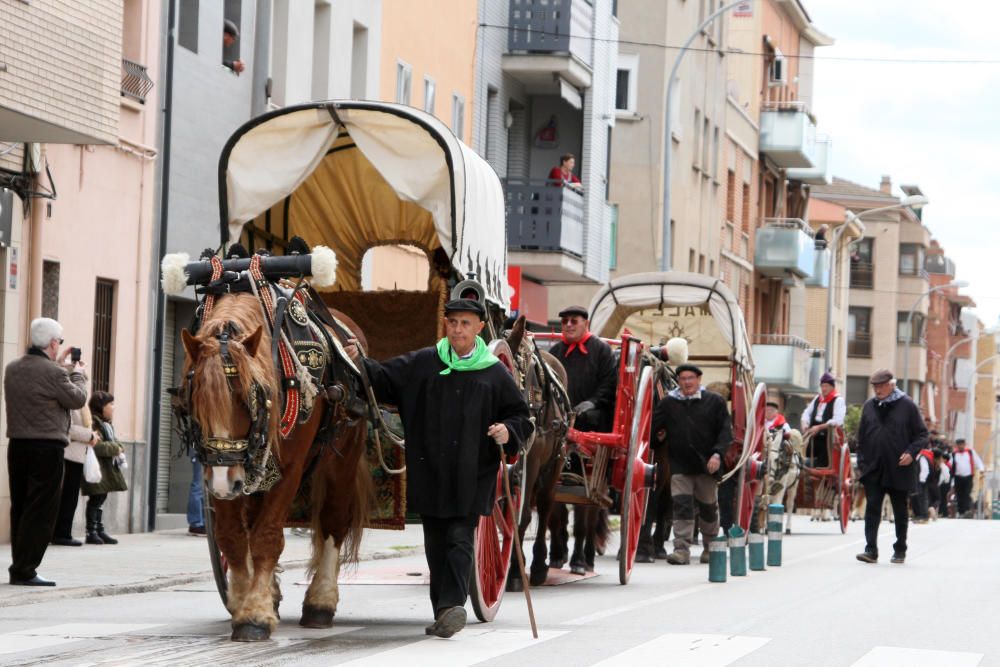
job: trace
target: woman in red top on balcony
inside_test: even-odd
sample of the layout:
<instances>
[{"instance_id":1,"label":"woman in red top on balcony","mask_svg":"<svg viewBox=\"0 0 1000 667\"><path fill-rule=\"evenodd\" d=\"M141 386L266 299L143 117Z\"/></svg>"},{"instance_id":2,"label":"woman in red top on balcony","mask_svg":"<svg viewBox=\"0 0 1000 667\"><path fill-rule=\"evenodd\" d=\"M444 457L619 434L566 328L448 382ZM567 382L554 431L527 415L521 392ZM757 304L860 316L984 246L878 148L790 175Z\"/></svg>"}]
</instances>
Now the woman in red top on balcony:
<instances>
[{"instance_id":1,"label":"woman in red top on balcony","mask_svg":"<svg viewBox=\"0 0 1000 667\"><path fill-rule=\"evenodd\" d=\"M582 192L582 185L580 179L572 173L575 166L575 156L571 153L565 153L560 158L560 165L552 168L549 174L548 179L551 185L567 186L578 192Z\"/></svg>"}]
</instances>

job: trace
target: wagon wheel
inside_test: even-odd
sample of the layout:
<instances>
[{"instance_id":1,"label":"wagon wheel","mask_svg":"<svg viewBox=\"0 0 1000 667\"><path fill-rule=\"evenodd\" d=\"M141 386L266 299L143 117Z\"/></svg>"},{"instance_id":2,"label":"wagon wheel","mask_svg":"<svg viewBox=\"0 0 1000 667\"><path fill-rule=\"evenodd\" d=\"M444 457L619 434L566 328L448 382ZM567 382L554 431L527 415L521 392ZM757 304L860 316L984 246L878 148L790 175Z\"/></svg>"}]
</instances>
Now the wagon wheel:
<instances>
[{"instance_id":1,"label":"wagon wheel","mask_svg":"<svg viewBox=\"0 0 1000 667\"><path fill-rule=\"evenodd\" d=\"M203 481L203 492L206 534L212 568L216 586L223 604L228 608L228 563L215 541L214 532L214 521L215 513L211 494L205 489Z\"/></svg>"},{"instance_id":2,"label":"wagon wheel","mask_svg":"<svg viewBox=\"0 0 1000 667\"><path fill-rule=\"evenodd\" d=\"M851 503L851 475L850 452L847 444L842 444L840 448L840 463L838 471L838 491L835 502L838 504L840 526L842 534L846 532L848 525L850 515Z\"/></svg>"},{"instance_id":3,"label":"wagon wheel","mask_svg":"<svg viewBox=\"0 0 1000 667\"><path fill-rule=\"evenodd\" d=\"M621 496L619 579L622 586L628 583L634 564L641 528L643 524L653 472L650 442L653 401L653 386L652 369L647 367L642 370L633 416L630 442L624 462L625 473Z\"/></svg>"},{"instance_id":4,"label":"wagon wheel","mask_svg":"<svg viewBox=\"0 0 1000 667\"><path fill-rule=\"evenodd\" d=\"M514 503L513 518L506 501L504 488L503 469L498 469L494 506L490 515L480 517L475 534L473 567L470 583L470 597L475 615L482 622L490 622L495 618L502 600L511 563L512 547L518 535L517 522L521 514L523 499L520 481L523 475L524 456L506 468L510 477L512 499ZM514 357L505 340L496 339L488 347L510 373L515 374Z\"/></svg>"},{"instance_id":5,"label":"wagon wheel","mask_svg":"<svg viewBox=\"0 0 1000 667\"><path fill-rule=\"evenodd\" d=\"M751 452L761 451L765 431L764 427L767 396L767 389L765 383L757 383L747 415L747 425L744 448L749 448ZM745 535L749 532L750 528L754 502L752 485L758 466L749 457L737 476L737 498L738 524L743 530ZM747 472L753 473L748 480Z\"/></svg>"}]
</instances>

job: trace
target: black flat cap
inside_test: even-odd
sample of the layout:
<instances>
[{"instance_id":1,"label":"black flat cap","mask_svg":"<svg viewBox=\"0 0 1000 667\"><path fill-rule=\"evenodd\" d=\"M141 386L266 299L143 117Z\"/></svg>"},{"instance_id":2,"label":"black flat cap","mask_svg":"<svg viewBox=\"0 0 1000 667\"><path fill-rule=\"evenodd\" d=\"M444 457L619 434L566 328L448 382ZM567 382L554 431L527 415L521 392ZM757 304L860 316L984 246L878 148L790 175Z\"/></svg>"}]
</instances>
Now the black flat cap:
<instances>
[{"instance_id":1,"label":"black flat cap","mask_svg":"<svg viewBox=\"0 0 1000 667\"><path fill-rule=\"evenodd\" d=\"M479 301L472 299L455 299L446 303L444 309L445 314L453 312L471 312L476 314L481 320L485 320L485 310L483 306Z\"/></svg>"},{"instance_id":2,"label":"black flat cap","mask_svg":"<svg viewBox=\"0 0 1000 667\"><path fill-rule=\"evenodd\" d=\"M703 374L702 370L694 364L687 363L679 365L675 370L675 374L679 376L683 372L692 372L701 377Z\"/></svg>"},{"instance_id":3,"label":"black flat cap","mask_svg":"<svg viewBox=\"0 0 1000 667\"><path fill-rule=\"evenodd\" d=\"M767 407L773 407L779 410L780 406L777 402L773 401L767 401L766 404Z\"/></svg>"},{"instance_id":4,"label":"black flat cap","mask_svg":"<svg viewBox=\"0 0 1000 667\"><path fill-rule=\"evenodd\" d=\"M585 307L577 305L571 305L558 313L559 318L575 315L579 315L585 319L589 319L589 313Z\"/></svg>"}]
</instances>

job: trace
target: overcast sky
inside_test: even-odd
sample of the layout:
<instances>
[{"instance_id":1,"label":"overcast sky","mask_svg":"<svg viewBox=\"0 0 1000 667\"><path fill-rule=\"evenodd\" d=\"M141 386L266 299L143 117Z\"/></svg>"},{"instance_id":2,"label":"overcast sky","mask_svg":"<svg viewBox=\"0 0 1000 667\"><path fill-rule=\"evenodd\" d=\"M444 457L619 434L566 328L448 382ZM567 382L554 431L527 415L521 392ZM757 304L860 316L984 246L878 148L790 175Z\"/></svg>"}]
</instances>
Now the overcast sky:
<instances>
[{"instance_id":1,"label":"overcast sky","mask_svg":"<svg viewBox=\"0 0 1000 667\"><path fill-rule=\"evenodd\" d=\"M833 167L836 175L876 189L883 174L891 175L896 195L900 184L918 184L930 201L923 214L925 224L957 265L957 279L970 281L966 291L978 303L977 314L988 327L996 323L1000 312L1000 59L1000 39L996 36L1000 18L1000 0L803 0L816 26L836 40L835 46L818 49L813 107L820 131L833 137ZM992 64L968 64L880 62L876 59L931 60L993 60ZM872 60L839 60L835 58L863 58Z\"/></svg>"}]
</instances>

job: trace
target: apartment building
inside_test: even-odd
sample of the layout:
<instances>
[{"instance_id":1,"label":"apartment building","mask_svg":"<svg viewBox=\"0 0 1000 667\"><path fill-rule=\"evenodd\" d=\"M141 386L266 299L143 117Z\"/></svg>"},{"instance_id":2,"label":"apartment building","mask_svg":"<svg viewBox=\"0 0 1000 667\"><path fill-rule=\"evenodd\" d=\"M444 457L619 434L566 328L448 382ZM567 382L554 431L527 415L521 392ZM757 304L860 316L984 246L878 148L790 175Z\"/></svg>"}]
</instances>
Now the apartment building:
<instances>
[{"instance_id":1,"label":"apartment building","mask_svg":"<svg viewBox=\"0 0 1000 667\"><path fill-rule=\"evenodd\" d=\"M139 0L59 0L43 3L1 2L0 79L0 261L5 275L0 283L0 368L22 354L28 345L29 322L40 315L57 319L64 325L66 344L82 348L92 389L116 394L115 428L129 456L128 492L112 494L105 507L105 522L112 533L143 529L146 494L150 295L155 179L160 24L158 12ZM0 445L0 541L9 539L6 439ZM5 432L6 415L1 415L0 432ZM82 527L82 503L77 518Z\"/></svg>"},{"instance_id":2,"label":"apartment building","mask_svg":"<svg viewBox=\"0 0 1000 667\"><path fill-rule=\"evenodd\" d=\"M186 252L195 258L205 249L215 249L220 245L218 166L223 145L238 127L264 111L314 100L378 97L380 88L382 2L378 0L310 0L275 2L268 0L227 0L220 2L173 0L162 5L162 22L176 39L164 42L161 54L166 113L161 138L159 236L157 257L173 252ZM183 526L192 466L186 456L177 456L180 444L172 430L167 387L177 386L183 359L180 331L192 321L196 304L192 289L182 296L158 300L156 344L151 411L153 418L151 486L155 491L149 498L148 529ZM233 21L240 36L232 46L222 40L224 20ZM261 241L266 247L280 249L285 241L276 233ZM224 64L240 60L242 72ZM158 278L153 275L152 285L158 288Z\"/></svg>"},{"instance_id":3,"label":"apartment building","mask_svg":"<svg viewBox=\"0 0 1000 667\"><path fill-rule=\"evenodd\" d=\"M846 397L849 404L860 405L871 395L868 379L873 371L883 367L892 369L904 389L903 377L909 374L908 392L924 410L929 400L925 390L927 371L927 353L925 335L928 307L927 293L930 287L930 278L924 268L926 251L929 245L929 233L915 209L901 206L901 199L894 195L890 177L884 176L877 190L837 178L828 186L812 186L812 198L838 204L864 219L864 236L850 245L850 259L847 331ZM904 193L920 192L915 186L904 186ZM884 207L891 209L868 214L864 211Z\"/></svg>"}]
</instances>

